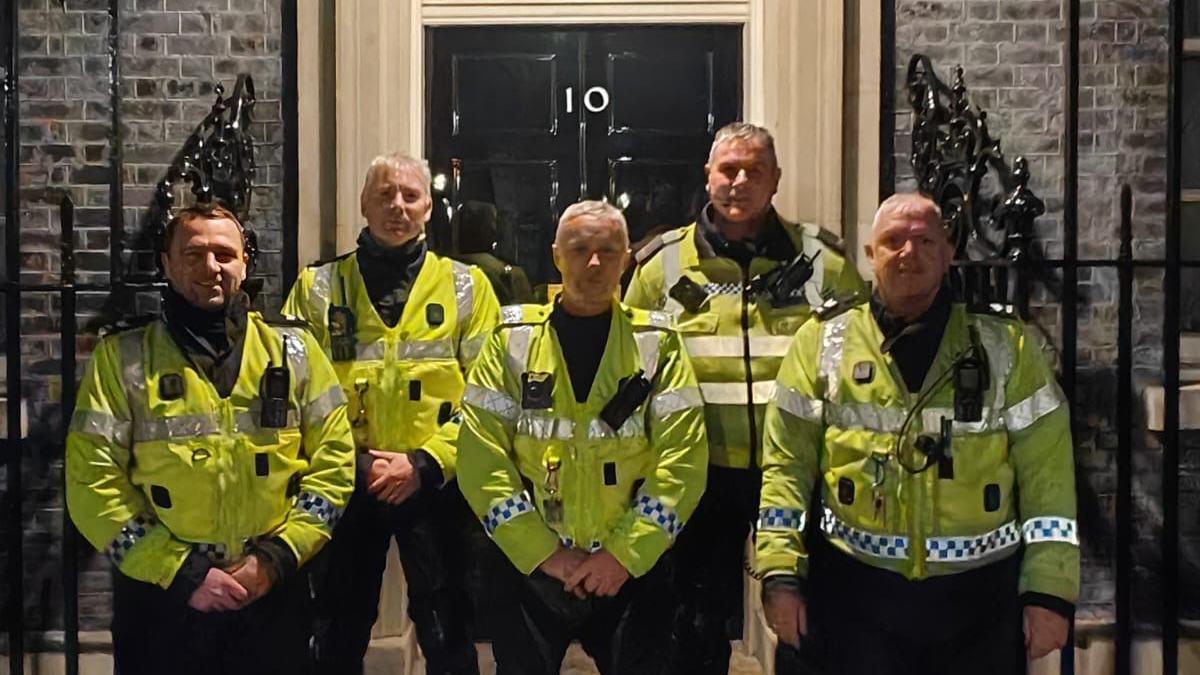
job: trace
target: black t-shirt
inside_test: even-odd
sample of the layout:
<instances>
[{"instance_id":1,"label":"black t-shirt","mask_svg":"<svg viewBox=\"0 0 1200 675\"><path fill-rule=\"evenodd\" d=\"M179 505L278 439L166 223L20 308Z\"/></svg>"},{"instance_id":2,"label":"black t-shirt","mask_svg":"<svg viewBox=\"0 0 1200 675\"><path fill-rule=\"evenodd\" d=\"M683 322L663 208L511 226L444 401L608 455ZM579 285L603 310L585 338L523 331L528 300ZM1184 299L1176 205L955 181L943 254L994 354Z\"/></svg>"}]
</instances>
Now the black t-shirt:
<instances>
[{"instance_id":1,"label":"black t-shirt","mask_svg":"<svg viewBox=\"0 0 1200 675\"><path fill-rule=\"evenodd\" d=\"M577 402L586 402L604 353L612 317L611 310L594 316L578 317L569 314L560 303L556 303L550 317L550 321L557 334Z\"/></svg>"}]
</instances>

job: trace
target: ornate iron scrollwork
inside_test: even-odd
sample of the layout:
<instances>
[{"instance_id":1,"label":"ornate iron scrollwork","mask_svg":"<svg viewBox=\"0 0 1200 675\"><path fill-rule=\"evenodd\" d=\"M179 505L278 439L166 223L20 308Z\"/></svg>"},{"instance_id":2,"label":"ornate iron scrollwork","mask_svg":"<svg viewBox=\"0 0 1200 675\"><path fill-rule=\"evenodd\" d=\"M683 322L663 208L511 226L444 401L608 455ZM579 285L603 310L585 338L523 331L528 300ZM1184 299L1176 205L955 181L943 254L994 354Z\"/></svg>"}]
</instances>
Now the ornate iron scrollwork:
<instances>
[{"instance_id":1,"label":"ornate iron scrollwork","mask_svg":"<svg viewBox=\"0 0 1200 675\"><path fill-rule=\"evenodd\" d=\"M226 98L221 84L215 86L216 99L211 110L185 142L163 179L158 183L148 223L152 240L156 242L170 219L175 206L177 189L181 183L188 183L195 202L218 202L244 220L251 202L253 181L256 172L253 141L249 133L252 110L256 102L253 80L247 73L238 76L232 94ZM254 244L253 232L247 229L248 243Z\"/></svg>"},{"instance_id":2,"label":"ornate iron scrollwork","mask_svg":"<svg viewBox=\"0 0 1200 675\"><path fill-rule=\"evenodd\" d=\"M1035 275L1054 290L1058 283L1037 262L1040 254L1034 245L1033 228L1035 220L1045 213L1045 203L1029 188L1030 172L1025 158L1017 157L1010 168L999 141L989 133L987 112L970 104L962 67L956 67L953 84L948 86L937 76L928 57L916 53L909 62L907 77L908 97L914 113L911 160L920 191L932 197L939 204L956 249L957 280L968 301L1014 305L1024 316L1027 312L1029 275ZM989 175L994 175L999 184L983 194Z\"/></svg>"}]
</instances>

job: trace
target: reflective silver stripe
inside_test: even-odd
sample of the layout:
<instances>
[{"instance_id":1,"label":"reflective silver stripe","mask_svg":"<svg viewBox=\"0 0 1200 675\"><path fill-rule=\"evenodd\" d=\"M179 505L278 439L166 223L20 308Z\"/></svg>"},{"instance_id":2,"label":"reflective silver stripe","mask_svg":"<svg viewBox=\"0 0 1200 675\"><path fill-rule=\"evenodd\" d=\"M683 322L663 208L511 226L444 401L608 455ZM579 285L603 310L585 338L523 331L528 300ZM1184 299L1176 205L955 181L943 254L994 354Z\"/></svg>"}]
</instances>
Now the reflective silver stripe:
<instances>
[{"instance_id":1,"label":"reflective silver stripe","mask_svg":"<svg viewBox=\"0 0 1200 675\"><path fill-rule=\"evenodd\" d=\"M489 412L511 422L517 420L520 410L518 403L506 394L468 383L465 388L462 400L464 405L471 405Z\"/></svg>"},{"instance_id":2,"label":"reflective silver stripe","mask_svg":"<svg viewBox=\"0 0 1200 675\"><path fill-rule=\"evenodd\" d=\"M664 530L672 541L674 540L684 524L678 517L675 511L653 496L643 494L639 496L635 502L634 508L638 516L647 520Z\"/></svg>"},{"instance_id":3,"label":"reflective silver stripe","mask_svg":"<svg viewBox=\"0 0 1200 675\"><path fill-rule=\"evenodd\" d=\"M526 371L530 342L534 326L526 325L514 327L510 332L507 343L508 359L508 365L509 371L518 377Z\"/></svg>"},{"instance_id":4,"label":"reflective silver stripe","mask_svg":"<svg viewBox=\"0 0 1200 675\"><path fill-rule=\"evenodd\" d=\"M83 433L97 435L111 441L118 446L129 447L132 423L127 420L121 420L110 414L91 410L76 409L70 424L70 431L76 433Z\"/></svg>"},{"instance_id":5,"label":"reflective silver stripe","mask_svg":"<svg viewBox=\"0 0 1200 675\"><path fill-rule=\"evenodd\" d=\"M499 501L493 504L481 519L487 533L491 536L498 527L521 515L536 512L533 503L527 493L521 492L510 497Z\"/></svg>"},{"instance_id":6,"label":"reflective silver stripe","mask_svg":"<svg viewBox=\"0 0 1200 675\"><path fill-rule=\"evenodd\" d=\"M1012 345L1001 325L995 321L976 316L973 323L977 329L980 340L987 354L991 376L995 383L993 387L995 396L991 403L994 415L1005 408L1005 391L1008 377L1011 372L1013 363L1013 354Z\"/></svg>"},{"instance_id":7,"label":"reflective silver stripe","mask_svg":"<svg viewBox=\"0 0 1200 675\"><path fill-rule=\"evenodd\" d=\"M861 429L878 433L895 434L899 432L907 413L903 409L887 408L869 403L837 404L827 401L824 404L825 421L828 425L842 429Z\"/></svg>"},{"instance_id":8,"label":"reflective silver stripe","mask_svg":"<svg viewBox=\"0 0 1200 675\"><path fill-rule=\"evenodd\" d=\"M689 354L693 358L744 358L744 344L742 336L697 336L684 338L684 342ZM774 358L785 356L793 340L793 336L756 336L749 339L751 357Z\"/></svg>"},{"instance_id":9,"label":"reflective silver stripe","mask_svg":"<svg viewBox=\"0 0 1200 675\"><path fill-rule=\"evenodd\" d=\"M360 361L377 360L383 360L386 352L386 343L382 340L378 340L370 343L361 343L356 345L356 360Z\"/></svg>"},{"instance_id":10,"label":"reflective silver stripe","mask_svg":"<svg viewBox=\"0 0 1200 675\"><path fill-rule=\"evenodd\" d=\"M285 327L276 328L287 347L288 366L294 381L294 391L301 392L306 390L309 376L308 361L304 339L304 329Z\"/></svg>"},{"instance_id":11,"label":"reflective silver stripe","mask_svg":"<svg viewBox=\"0 0 1200 675\"><path fill-rule=\"evenodd\" d=\"M745 405L749 404L747 386L744 382L731 382L729 383L700 383L700 389L706 404L719 405ZM775 380L753 382L753 396L755 404L765 404L771 400L775 389Z\"/></svg>"},{"instance_id":12,"label":"reflective silver stripe","mask_svg":"<svg viewBox=\"0 0 1200 675\"><path fill-rule=\"evenodd\" d=\"M1010 431L1021 431L1031 426L1039 419L1057 409L1063 401L1056 382L1048 382L1029 397L1013 405L1003 412L1004 420L1007 427Z\"/></svg>"},{"instance_id":13,"label":"reflective silver stripe","mask_svg":"<svg viewBox=\"0 0 1200 675\"><path fill-rule=\"evenodd\" d=\"M777 387L773 399L779 409L784 411L795 417L811 422L820 423L823 418L823 402L818 399L813 399L802 395L795 389L791 387Z\"/></svg>"},{"instance_id":14,"label":"reflective silver stripe","mask_svg":"<svg viewBox=\"0 0 1200 675\"><path fill-rule=\"evenodd\" d=\"M332 501L318 493L306 490L299 493L296 499L296 508L320 521L331 532L342 515L343 510L336 507Z\"/></svg>"},{"instance_id":15,"label":"reflective silver stripe","mask_svg":"<svg viewBox=\"0 0 1200 675\"><path fill-rule=\"evenodd\" d=\"M310 297L319 300L321 304L321 314L325 314L330 303L331 280L334 268L337 264L335 261L321 266L315 272L313 276L313 282L309 292Z\"/></svg>"},{"instance_id":16,"label":"reflective silver stripe","mask_svg":"<svg viewBox=\"0 0 1200 675\"><path fill-rule=\"evenodd\" d=\"M588 438L593 440L602 439L611 439L620 438L624 439L645 437L645 428L643 418L635 414L625 420L619 430L615 434L607 423L599 419L594 419L589 423L587 432Z\"/></svg>"},{"instance_id":17,"label":"reflective silver stripe","mask_svg":"<svg viewBox=\"0 0 1200 675\"><path fill-rule=\"evenodd\" d=\"M976 536L930 537L926 539L925 546L927 559L934 562L964 562L977 560L1019 544L1021 540L1021 533L1016 521L1005 524L993 531Z\"/></svg>"},{"instance_id":18,"label":"reflective silver stripe","mask_svg":"<svg viewBox=\"0 0 1200 675\"><path fill-rule=\"evenodd\" d=\"M142 328L119 333L117 337L123 378L123 386L131 413L134 420L148 413L147 392L147 385L143 361L143 348L144 338L147 329Z\"/></svg>"},{"instance_id":19,"label":"reflective silver stripe","mask_svg":"<svg viewBox=\"0 0 1200 675\"><path fill-rule=\"evenodd\" d=\"M337 408L346 404L347 400L341 386L336 383L304 406L303 419L305 426L310 426L324 421Z\"/></svg>"},{"instance_id":20,"label":"reflective silver stripe","mask_svg":"<svg viewBox=\"0 0 1200 675\"><path fill-rule=\"evenodd\" d=\"M235 421L236 431L244 433L253 433L261 431L273 431L277 428L261 427L259 423L261 419L261 401L255 400L251 405L250 410L240 412L235 415ZM299 411L288 408L286 415L286 428L294 429L300 427L301 415Z\"/></svg>"},{"instance_id":21,"label":"reflective silver stripe","mask_svg":"<svg viewBox=\"0 0 1200 675\"><path fill-rule=\"evenodd\" d=\"M556 439L561 440L572 440L574 433L574 422L569 419L540 416L523 411L517 420L515 434L527 436L540 440Z\"/></svg>"},{"instance_id":22,"label":"reflective silver stripe","mask_svg":"<svg viewBox=\"0 0 1200 675\"><path fill-rule=\"evenodd\" d=\"M843 356L844 342L844 337L850 314L841 314L822 325L822 339L820 351L820 376L825 380L827 392L825 396L826 400L837 400L840 387L840 379L839 372Z\"/></svg>"},{"instance_id":23,"label":"reflective silver stripe","mask_svg":"<svg viewBox=\"0 0 1200 675\"><path fill-rule=\"evenodd\" d=\"M470 267L458 261L451 260L454 280L457 310L457 317L458 325L464 329L470 326L474 304L474 294L473 281L470 271Z\"/></svg>"},{"instance_id":24,"label":"reflective silver stripe","mask_svg":"<svg viewBox=\"0 0 1200 675\"><path fill-rule=\"evenodd\" d=\"M220 434L222 432L220 420L212 415L195 414L179 416L137 420L133 425L133 439L135 443Z\"/></svg>"},{"instance_id":25,"label":"reflective silver stripe","mask_svg":"<svg viewBox=\"0 0 1200 675\"><path fill-rule=\"evenodd\" d=\"M653 381L657 371L661 342L662 333L655 331L646 331L633 334L641 362L644 376L648 381Z\"/></svg>"},{"instance_id":26,"label":"reflective silver stripe","mask_svg":"<svg viewBox=\"0 0 1200 675\"><path fill-rule=\"evenodd\" d=\"M664 246L660 254L663 270L663 285L661 290L660 309L676 317L682 312L682 306L674 299L670 297L669 292L679 280L681 274L680 259L680 244L673 242Z\"/></svg>"},{"instance_id":27,"label":"reflective silver stripe","mask_svg":"<svg viewBox=\"0 0 1200 675\"><path fill-rule=\"evenodd\" d=\"M820 524L821 529L828 537L840 540L861 554L878 558L901 559L908 557L909 539L900 535L874 534L851 527L836 517L829 508L825 508Z\"/></svg>"},{"instance_id":28,"label":"reflective silver stripe","mask_svg":"<svg viewBox=\"0 0 1200 675\"><path fill-rule=\"evenodd\" d=\"M461 360L468 364L472 363L477 357L488 335L485 333L461 341L459 351Z\"/></svg>"},{"instance_id":29,"label":"reflective silver stripe","mask_svg":"<svg viewBox=\"0 0 1200 675\"><path fill-rule=\"evenodd\" d=\"M1077 521L1069 518L1054 516L1040 516L1026 520L1022 526L1022 531L1025 541L1029 544L1049 542L1067 543L1072 545L1079 546Z\"/></svg>"},{"instance_id":30,"label":"reflective silver stripe","mask_svg":"<svg viewBox=\"0 0 1200 675\"><path fill-rule=\"evenodd\" d=\"M650 405L651 414L655 419L660 419L672 414L693 408L702 407L704 402L699 387L684 387L665 391L652 398Z\"/></svg>"},{"instance_id":31,"label":"reflective silver stripe","mask_svg":"<svg viewBox=\"0 0 1200 675\"><path fill-rule=\"evenodd\" d=\"M119 567L128 553L137 543L151 532L159 524L154 517L147 515L139 515L126 522L114 538L106 548L105 553L115 565Z\"/></svg>"},{"instance_id":32,"label":"reflective silver stripe","mask_svg":"<svg viewBox=\"0 0 1200 675\"><path fill-rule=\"evenodd\" d=\"M803 532L806 522L806 514L801 508L785 507L765 507L760 510L757 528L761 531L772 530Z\"/></svg>"},{"instance_id":33,"label":"reflective silver stripe","mask_svg":"<svg viewBox=\"0 0 1200 675\"><path fill-rule=\"evenodd\" d=\"M513 304L501 307L500 314L500 323L505 324L512 324L521 322L524 316L523 310L521 304Z\"/></svg>"},{"instance_id":34,"label":"reflective silver stripe","mask_svg":"<svg viewBox=\"0 0 1200 675\"><path fill-rule=\"evenodd\" d=\"M449 339L438 339L423 341L408 341L400 342L397 346L397 358L401 360L420 360L453 359L455 355L453 345Z\"/></svg>"}]
</instances>

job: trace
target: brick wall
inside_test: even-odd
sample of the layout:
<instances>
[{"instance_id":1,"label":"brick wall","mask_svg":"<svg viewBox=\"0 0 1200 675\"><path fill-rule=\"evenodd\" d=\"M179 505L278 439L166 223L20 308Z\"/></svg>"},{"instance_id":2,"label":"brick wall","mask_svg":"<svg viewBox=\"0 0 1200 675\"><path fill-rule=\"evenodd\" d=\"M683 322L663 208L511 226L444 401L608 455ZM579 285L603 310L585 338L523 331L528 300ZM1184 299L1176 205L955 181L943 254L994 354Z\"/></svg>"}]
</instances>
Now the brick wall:
<instances>
[{"instance_id":1,"label":"brick wall","mask_svg":"<svg viewBox=\"0 0 1200 675\"><path fill-rule=\"evenodd\" d=\"M1030 160L1031 188L1046 201L1047 213L1037 224L1038 242L1047 257L1061 258L1065 144L1064 125L1066 37L1065 3L1058 0L897 0L897 175L900 190L914 186L908 155L912 121L904 88L905 68L911 53L929 54L943 79L949 83L954 65L962 64L972 101L988 111L990 127L1010 158L1023 154ZM1105 0L1081 4L1079 258L1115 258L1119 249L1119 187L1127 183L1133 189L1135 257L1162 257L1165 222L1165 196L1167 44L1167 3L1163 0ZM1078 342L1079 388L1074 392L1076 455L1080 476L1081 523L1086 538L1081 617L1112 618L1116 431L1122 421L1115 419L1118 279L1115 270L1080 269ZM1160 518L1158 456L1153 436L1138 448L1135 479L1139 592L1147 607L1154 607L1153 568L1158 564L1153 528ZM1135 276L1134 325L1135 365L1150 378L1161 368L1162 274L1156 270L1141 270ZM1057 344L1061 344L1060 305L1044 288L1035 295L1037 321Z\"/></svg>"},{"instance_id":2,"label":"brick wall","mask_svg":"<svg viewBox=\"0 0 1200 675\"><path fill-rule=\"evenodd\" d=\"M280 304L282 141L281 109L280 0L121 0L119 6L120 130L111 128L108 0L20 0L21 224L22 280L56 284L60 267L58 203L66 193L75 203L77 281L108 284L110 261L110 142L115 130L123 151L122 193L127 253L121 266L130 271L150 268L144 219L156 185L187 137L211 108L217 82L230 92L239 73L253 75L258 100L249 132L256 141L257 176L247 225L257 231L262 249L257 275L266 278L261 306L273 310ZM25 463L27 629L42 630L59 627L62 499L58 485L61 469L58 398L60 394L60 309L57 294L28 294L23 303L21 352L31 428ZM108 619L108 562L89 553L83 561L80 605L83 628L104 628ZM79 297L77 319L81 332L92 326L108 295L94 292ZM95 338L84 336L77 343L81 369ZM143 311L157 306L154 292L138 298Z\"/></svg>"}]
</instances>

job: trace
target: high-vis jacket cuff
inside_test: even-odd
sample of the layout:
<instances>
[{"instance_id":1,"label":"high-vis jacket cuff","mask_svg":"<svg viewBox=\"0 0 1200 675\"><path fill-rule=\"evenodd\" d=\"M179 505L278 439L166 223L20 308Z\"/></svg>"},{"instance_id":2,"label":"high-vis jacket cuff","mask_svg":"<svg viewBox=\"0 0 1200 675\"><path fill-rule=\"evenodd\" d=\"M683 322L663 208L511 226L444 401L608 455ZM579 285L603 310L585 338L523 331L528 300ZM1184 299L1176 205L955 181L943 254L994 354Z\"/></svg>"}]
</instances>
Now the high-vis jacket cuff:
<instances>
[{"instance_id":1,"label":"high-vis jacket cuff","mask_svg":"<svg viewBox=\"0 0 1200 675\"><path fill-rule=\"evenodd\" d=\"M1038 606L1052 611L1069 620L1073 619L1075 614L1075 605L1068 601L1053 595L1029 591L1021 594L1020 601L1023 607L1028 606Z\"/></svg>"}]
</instances>

